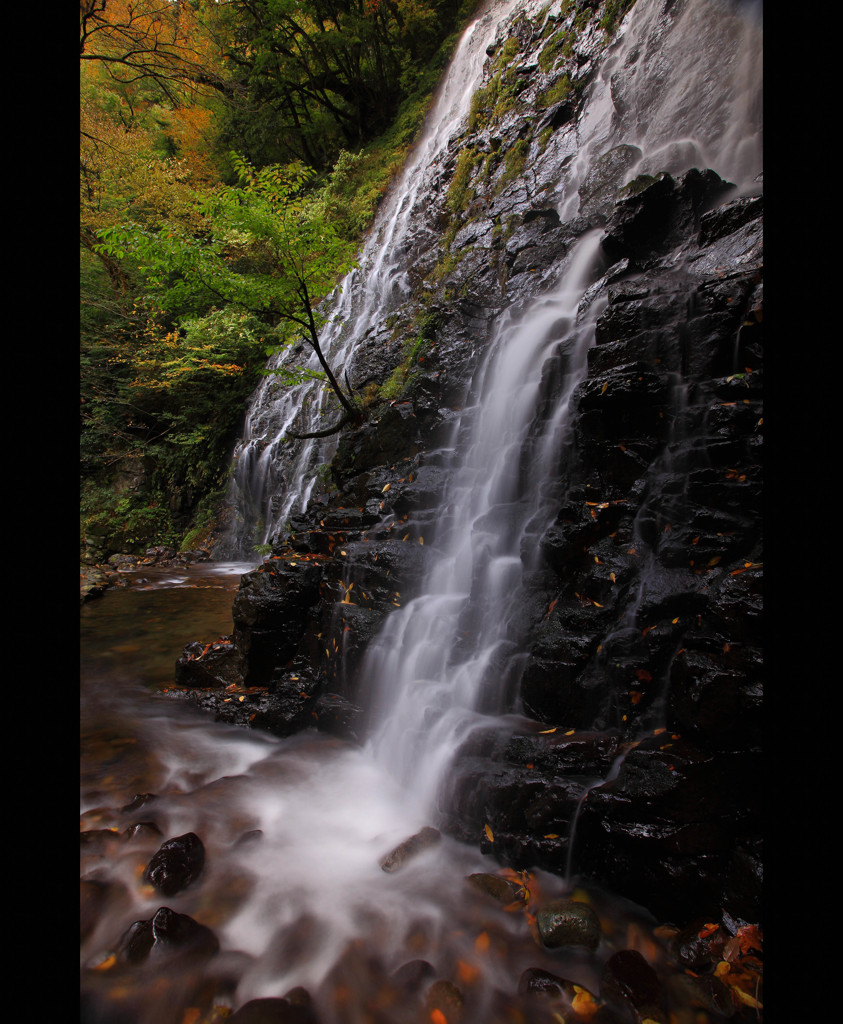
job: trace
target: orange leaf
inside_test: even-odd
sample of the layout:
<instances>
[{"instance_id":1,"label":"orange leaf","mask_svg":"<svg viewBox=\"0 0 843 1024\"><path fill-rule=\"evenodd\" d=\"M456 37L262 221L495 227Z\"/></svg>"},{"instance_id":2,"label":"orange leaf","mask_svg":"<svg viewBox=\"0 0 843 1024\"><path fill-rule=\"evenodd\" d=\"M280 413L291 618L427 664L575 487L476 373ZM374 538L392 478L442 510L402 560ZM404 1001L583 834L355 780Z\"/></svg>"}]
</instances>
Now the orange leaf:
<instances>
[{"instance_id":1,"label":"orange leaf","mask_svg":"<svg viewBox=\"0 0 843 1024\"><path fill-rule=\"evenodd\" d=\"M430 1017L432 1024L448 1024L447 1019L442 1011L435 1007L431 1012Z\"/></svg>"},{"instance_id":2,"label":"orange leaf","mask_svg":"<svg viewBox=\"0 0 843 1024\"><path fill-rule=\"evenodd\" d=\"M494 836L492 831L488 823L484 825L484 830L486 835L490 842L494 842Z\"/></svg>"},{"instance_id":3,"label":"orange leaf","mask_svg":"<svg viewBox=\"0 0 843 1024\"><path fill-rule=\"evenodd\" d=\"M756 925L745 925L738 929L737 936L739 940L742 953L747 953L753 948L760 952L762 949L762 936Z\"/></svg>"},{"instance_id":4,"label":"orange leaf","mask_svg":"<svg viewBox=\"0 0 843 1024\"><path fill-rule=\"evenodd\" d=\"M459 979L466 984L471 984L479 976L480 972L478 968L460 959L457 964Z\"/></svg>"}]
</instances>

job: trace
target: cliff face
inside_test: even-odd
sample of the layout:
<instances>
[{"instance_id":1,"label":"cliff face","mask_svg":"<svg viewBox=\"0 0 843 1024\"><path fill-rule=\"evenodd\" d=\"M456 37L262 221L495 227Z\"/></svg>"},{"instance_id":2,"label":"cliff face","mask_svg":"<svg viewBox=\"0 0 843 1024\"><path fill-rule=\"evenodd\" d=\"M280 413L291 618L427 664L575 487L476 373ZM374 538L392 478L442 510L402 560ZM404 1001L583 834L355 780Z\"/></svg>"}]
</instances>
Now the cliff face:
<instances>
[{"instance_id":1,"label":"cliff face","mask_svg":"<svg viewBox=\"0 0 843 1024\"><path fill-rule=\"evenodd\" d=\"M359 739L367 729L367 651L392 612L422 590L430 564L445 547L452 513L442 499L459 468L460 413L478 400L484 349L503 313L524 309L559 279L580 240L599 232L592 283L582 301L596 314L585 370L572 380L572 352L563 329L545 361L533 421L518 458L523 477L532 474L532 444L567 400L567 433L543 491L548 515L521 537L522 571L506 626L513 651L493 668L496 711L517 712L509 727L475 730L456 752L439 800L445 829L516 867L572 868L672 919L722 908L746 922L760 919L759 757L761 684L762 204L760 179L740 194L709 167L673 146L649 154L608 130L585 137L597 71L607 81L608 126L624 116L636 95L634 58L600 27L609 5L558 3L548 9L526 6L489 47L484 84L474 98L468 124L438 163L422 209L403 245L412 291L362 339L346 368L357 393L395 396L371 407L367 423L342 435L330 464L330 482L274 541L272 557L243 579L234 607L235 632L212 647L189 644L176 669L184 693L222 718L285 735L313 725ZM467 639L485 612L483 592L476 592L460 624ZM694 4L675 3L653 14L664 30ZM247 695L234 709L221 695L233 682Z\"/></svg>"}]
</instances>

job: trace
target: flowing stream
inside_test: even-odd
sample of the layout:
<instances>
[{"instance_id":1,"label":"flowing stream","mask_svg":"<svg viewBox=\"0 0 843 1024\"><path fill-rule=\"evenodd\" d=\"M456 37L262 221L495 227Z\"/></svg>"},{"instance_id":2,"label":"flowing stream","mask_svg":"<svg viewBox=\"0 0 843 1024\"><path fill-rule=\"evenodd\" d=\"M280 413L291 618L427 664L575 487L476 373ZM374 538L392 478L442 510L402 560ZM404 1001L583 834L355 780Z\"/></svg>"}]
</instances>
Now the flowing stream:
<instances>
[{"instance_id":1,"label":"flowing stream","mask_svg":"<svg viewBox=\"0 0 843 1024\"><path fill-rule=\"evenodd\" d=\"M584 375L596 318L601 310L599 232L591 232L572 248L554 284L527 305L501 315L442 458L451 466L429 574L420 595L390 616L363 667L371 685L369 738L362 748L310 731L284 741L213 723L190 708L150 693L172 683L173 663L188 639L231 632L230 606L243 563L196 566L180 578L127 576L133 583L83 607L82 830L112 829L83 846L83 877L97 883L96 905L82 947L88 1024L183 1024L210 999L236 1008L251 999L284 995L300 985L310 992L321 1021L418 1021L418 1007L389 978L408 961L426 960L436 978L456 981L466 997L464 1022L507 1020L523 969L540 966L596 990L595 964L581 957L550 955L534 941L528 916L499 910L467 891L465 876L497 868L487 857L445 837L391 875L379 863L399 842L436 821L438 794L455 749L474 727L494 724L511 697L523 656L519 593L532 567L529 555L552 515L553 471L565 449L569 395ZM713 0L677 0L668 19L661 0L639 0L592 82L575 155L558 184L560 214L571 217L593 157L623 142L642 152L632 171L710 166L749 193L760 170L760 34L755 5ZM340 364L404 290L401 241L423 195L428 172L463 119L499 23L518 3L492 3L460 43L425 130L364 249L359 268L342 285L325 349ZM319 391L305 387L274 396L270 377L253 405L237 458L236 486L241 494L240 537L264 541L293 509L305 507L327 447L306 442L282 466L277 457L283 431L305 405L312 424L320 413ZM131 922L149 918L164 904L214 929L221 951L208 966L154 964L127 975L111 971L108 957ZM167 900L141 881L142 870L163 839L188 832L201 836L208 855L201 881ZM618 897L591 894L624 942L646 930L647 916ZM553 408L540 422L535 415L545 362L562 357L565 376ZM534 871L529 879L532 897L559 895L576 883ZM159 832L140 830L129 842L116 836L137 821L154 821ZM146 792L155 798L127 811L133 797ZM230 557L242 558L242 540L235 540Z\"/></svg>"}]
</instances>

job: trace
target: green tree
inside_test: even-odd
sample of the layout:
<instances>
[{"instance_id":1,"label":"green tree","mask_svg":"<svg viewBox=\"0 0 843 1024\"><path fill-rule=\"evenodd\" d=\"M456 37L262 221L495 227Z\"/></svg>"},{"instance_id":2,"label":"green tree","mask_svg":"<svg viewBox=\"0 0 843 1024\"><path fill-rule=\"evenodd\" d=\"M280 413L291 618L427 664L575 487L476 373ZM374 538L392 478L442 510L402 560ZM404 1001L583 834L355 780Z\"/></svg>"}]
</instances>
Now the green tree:
<instances>
[{"instance_id":1,"label":"green tree","mask_svg":"<svg viewBox=\"0 0 843 1024\"><path fill-rule=\"evenodd\" d=\"M343 387L321 348L320 333L327 320L318 303L352 267L356 244L341 237L326 213L319 193L308 188L314 173L301 165L271 166L258 171L237 154L230 154L240 182L235 186L219 186L198 196L197 203L203 230L193 234L178 224L166 224L156 231L136 224L117 225L100 230L98 251L112 260L132 259L162 309L175 316L191 316L214 304L224 303L259 315L268 323L280 321L281 342L270 353L303 338L317 355L325 381L341 405L344 414L332 427L305 436L325 436L362 417L362 412L351 391ZM288 379L299 378L308 371L279 370Z\"/></svg>"}]
</instances>

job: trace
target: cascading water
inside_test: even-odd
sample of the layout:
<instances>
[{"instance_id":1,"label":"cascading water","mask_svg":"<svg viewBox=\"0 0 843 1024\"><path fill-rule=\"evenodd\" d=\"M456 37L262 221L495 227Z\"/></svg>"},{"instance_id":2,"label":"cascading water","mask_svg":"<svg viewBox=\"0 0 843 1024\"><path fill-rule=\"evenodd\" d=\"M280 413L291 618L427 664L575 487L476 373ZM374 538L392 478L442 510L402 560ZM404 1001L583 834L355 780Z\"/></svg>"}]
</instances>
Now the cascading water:
<instances>
[{"instance_id":1,"label":"cascading water","mask_svg":"<svg viewBox=\"0 0 843 1024\"><path fill-rule=\"evenodd\" d=\"M386 630L373 648L362 672L379 682L377 725L370 744L375 755L419 794L429 814L438 780L471 722L489 720L475 711L480 695L499 712L503 693L490 700L490 674L507 679L506 660L520 653L517 609L525 536L539 521L550 496L546 486L566 436L567 398L586 370L585 358L601 303L582 303L599 261L600 231L587 234L571 253L557 289L536 301L528 310L502 316L475 386L474 403L463 409L448 450L462 438L459 464L454 467L442 502L455 513L423 589L424 593L390 616ZM548 421L536 426L534 419L546 358L564 348L567 367L565 386ZM532 448L529 473L522 474L522 450L528 442Z\"/></svg>"},{"instance_id":2,"label":"cascading water","mask_svg":"<svg viewBox=\"0 0 843 1024\"><path fill-rule=\"evenodd\" d=\"M391 615L382 636L372 647L362 675L377 680L377 722L369 747L419 795L432 814L436 792L456 751L472 726L486 729L511 702L505 688L523 650L523 623L519 623L523 576L533 568L529 556L550 520L550 500L568 425L568 398L587 372L586 353L594 338L593 324L606 302L594 285L599 273L600 231L584 236L565 262L557 286L522 309L508 311L497 326L449 445L460 445L442 504L456 513L419 596ZM563 221L576 213L583 181L601 154L621 146L635 147L624 180L659 169L678 173L692 166L714 167L743 194L756 188L760 162L760 81L757 76L758 22L740 17L739 5L701 2L679 5L668 19L660 3L639 3L625 32L601 64L578 125L577 154L562 183L558 203ZM535 422L545 361L563 351L567 379L546 422ZM712 60L712 48L722 48L728 74ZM522 454L530 446L529 472L524 473ZM724 29L724 14L736 21ZM480 700L490 714L477 711Z\"/></svg>"},{"instance_id":3,"label":"cascading water","mask_svg":"<svg viewBox=\"0 0 843 1024\"><path fill-rule=\"evenodd\" d=\"M437 800L455 750L475 728L493 726L515 693L527 624L522 605L540 536L550 520L570 423L569 398L585 375L595 322L605 305L599 231L584 233L541 294L503 313L491 334L449 441L438 455L449 469L438 530L425 537L430 566L418 596L390 615L362 670L372 703L367 744L360 748L311 732L286 740L239 733L235 744L224 727L185 719L174 728L153 710L132 720L138 747L162 749L148 785L161 789L156 808L170 835L195 830L208 846L209 878L172 905L212 925L227 958L218 971L236 978L231 1002L279 995L303 985L315 995L321 1021L377 1020L417 1021L416 1010L378 1003L378 970L389 972L418 957L465 982L468 1022L515 1018L489 1015L490 1001L502 991L514 992L525 967L558 969L532 941L523 917L465 908L465 875L490 869L478 851L445 838L394 875L382 871L378 861L401 840L436 820ZM588 177L601 155L627 145L624 174L709 165L749 194L760 169L759 84L760 33L753 5L716 0L639 0L597 70L565 159L549 189L563 222L572 218L587 194ZM464 37L406 170L386 201L356 271L342 283L323 345L331 363L353 369L356 348L406 292L401 251L436 167L464 119L490 43L508 13L539 4L493 3ZM316 428L325 396L308 384L279 393L271 376L259 389L237 455L236 482L242 495L240 551L272 536L290 512L307 506L317 466L330 456L326 442L296 442L294 459L278 455L285 429ZM120 858L113 873L128 895L89 937L82 956L98 954L114 929L153 915L162 897L132 887L144 846ZM157 999L151 985L132 1024L159 1020L169 995ZM576 959L566 967L579 984L599 988L593 966ZM566 891L565 881L534 874L547 895ZM550 398L543 388L549 366L557 368ZM83 810L97 808L95 792Z\"/></svg>"},{"instance_id":4,"label":"cascading water","mask_svg":"<svg viewBox=\"0 0 843 1024\"><path fill-rule=\"evenodd\" d=\"M320 339L327 361L349 377L353 377L355 353L371 331L381 324L395 304L408 294L407 269L403 261L405 236L418 220L424 194L453 135L466 117L473 92L481 78L486 50L516 0L493 0L482 5L477 17L464 32L417 141L398 180L391 187L359 256L359 267L350 272L326 301L328 321ZM252 557L255 547L272 538L291 513L305 509L316 482L316 470L331 458L337 439L297 441L285 437L288 429L304 434L326 427L323 415L331 403L323 386L311 381L287 389L270 375L256 392L248 412L243 435L234 452L230 498L235 518L224 541L220 542L218 556L228 558ZM300 347L280 353L268 365L269 370L304 359ZM321 369L313 353L303 364L313 372Z\"/></svg>"}]
</instances>

